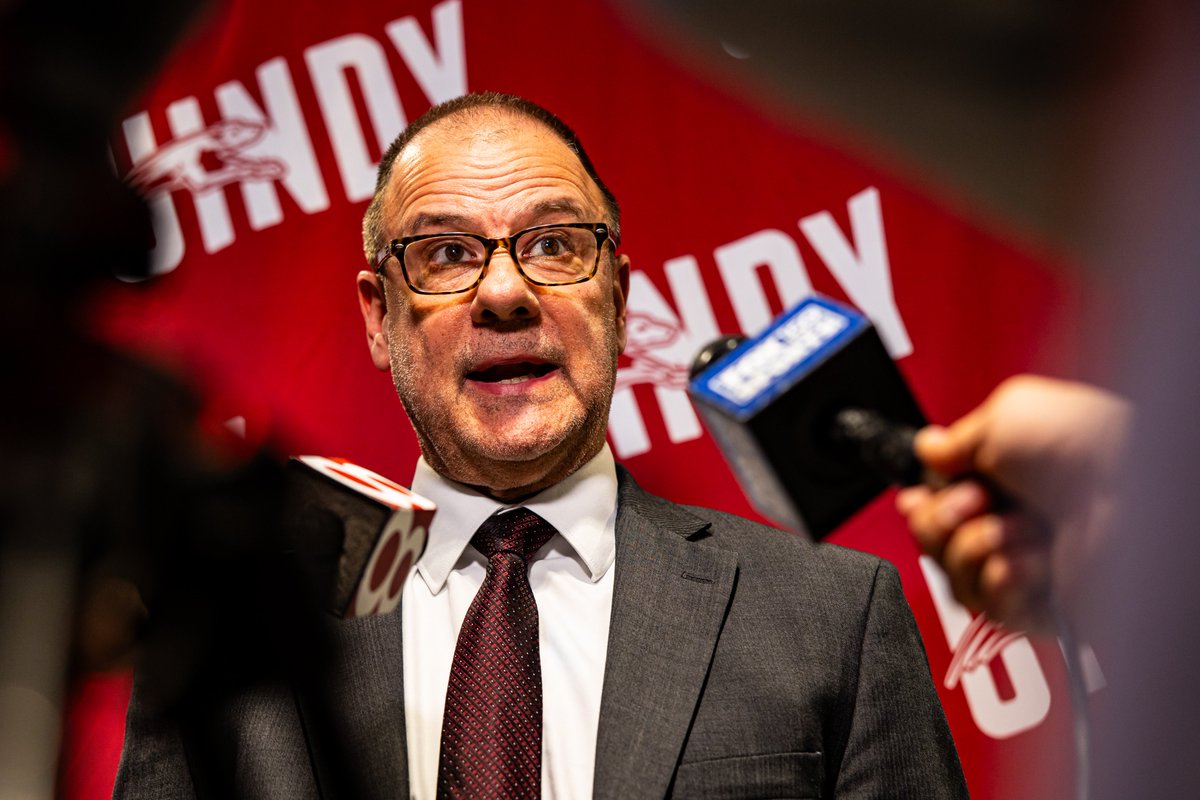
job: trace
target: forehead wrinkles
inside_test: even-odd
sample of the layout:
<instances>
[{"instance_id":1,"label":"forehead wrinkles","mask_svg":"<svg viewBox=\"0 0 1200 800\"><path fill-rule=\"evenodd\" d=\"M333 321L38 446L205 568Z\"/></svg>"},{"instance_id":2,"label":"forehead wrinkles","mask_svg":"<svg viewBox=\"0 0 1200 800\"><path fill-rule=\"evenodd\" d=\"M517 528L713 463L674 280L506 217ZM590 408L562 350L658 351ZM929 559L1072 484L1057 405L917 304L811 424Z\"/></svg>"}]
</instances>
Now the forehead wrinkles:
<instances>
[{"instance_id":1,"label":"forehead wrinkles","mask_svg":"<svg viewBox=\"0 0 1200 800\"><path fill-rule=\"evenodd\" d=\"M416 214L517 214L549 196L567 199L594 215L604 208L602 195L576 155L553 132L535 120L494 114L487 119L450 117L415 136L396 161L384 203L385 224L394 229L411 222Z\"/></svg>"}]
</instances>

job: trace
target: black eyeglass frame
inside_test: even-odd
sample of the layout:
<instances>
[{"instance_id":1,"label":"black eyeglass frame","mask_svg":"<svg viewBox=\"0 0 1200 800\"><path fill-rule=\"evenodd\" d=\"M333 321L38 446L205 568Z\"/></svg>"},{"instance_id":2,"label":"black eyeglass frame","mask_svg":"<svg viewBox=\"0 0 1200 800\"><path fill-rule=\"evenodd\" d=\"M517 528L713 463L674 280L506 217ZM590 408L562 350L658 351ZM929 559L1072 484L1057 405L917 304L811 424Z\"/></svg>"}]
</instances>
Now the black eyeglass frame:
<instances>
[{"instance_id":1,"label":"black eyeglass frame","mask_svg":"<svg viewBox=\"0 0 1200 800\"><path fill-rule=\"evenodd\" d=\"M385 262L393 256L399 264L406 284L415 294L430 295L446 295L463 293L477 287L484 277L494 252L502 247L508 252L523 279L531 284L541 286L565 286L586 282L596 275L605 242L612 241L614 250L618 244L606 223L555 223L532 226L504 237L492 238L473 233L452 231L415 235L394 239L376 255L375 272L384 278ZM595 235L597 247L595 260L590 271L585 275L573 280L557 282L545 282L534 279L527 274L512 246L514 241L530 233L551 228L568 228L589 230ZM408 246L418 241L447 236L459 236L471 238L481 243L485 249L484 261L475 280L468 287L447 291L432 291L421 289L415 286L408 274L403 255Z\"/></svg>"}]
</instances>

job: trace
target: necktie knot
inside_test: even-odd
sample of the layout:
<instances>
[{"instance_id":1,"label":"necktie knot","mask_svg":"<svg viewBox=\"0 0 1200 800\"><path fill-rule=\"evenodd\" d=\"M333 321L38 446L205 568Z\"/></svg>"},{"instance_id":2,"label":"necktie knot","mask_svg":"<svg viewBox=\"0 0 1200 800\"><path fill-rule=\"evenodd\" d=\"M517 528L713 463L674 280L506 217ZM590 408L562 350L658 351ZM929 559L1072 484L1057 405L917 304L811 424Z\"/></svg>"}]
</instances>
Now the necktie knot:
<instances>
[{"instance_id":1,"label":"necktie knot","mask_svg":"<svg viewBox=\"0 0 1200 800\"><path fill-rule=\"evenodd\" d=\"M480 527L472 538L472 545L490 561L497 553L505 552L517 555L525 562L553 537L556 529L534 512L524 506L507 512L491 515Z\"/></svg>"}]
</instances>

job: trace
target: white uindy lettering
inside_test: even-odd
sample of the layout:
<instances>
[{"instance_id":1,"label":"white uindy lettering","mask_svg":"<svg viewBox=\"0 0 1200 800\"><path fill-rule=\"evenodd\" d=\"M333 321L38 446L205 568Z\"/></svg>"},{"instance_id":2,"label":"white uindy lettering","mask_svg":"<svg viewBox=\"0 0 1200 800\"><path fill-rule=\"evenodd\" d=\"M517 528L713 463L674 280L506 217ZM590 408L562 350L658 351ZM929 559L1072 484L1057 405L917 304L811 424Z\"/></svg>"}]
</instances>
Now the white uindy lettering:
<instances>
[{"instance_id":1,"label":"white uindy lettering","mask_svg":"<svg viewBox=\"0 0 1200 800\"><path fill-rule=\"evenodd\" d=\"M172 194L185 189L192 195L204 250L212 254L234 243L238 231L228 205L224 187L238 183L250 230L260 230L282 223L285 214L276 183L286 191L304 213L315 214L330 207L329 180L322 172L287 60L276 56L255 69L261 105L241 81L227 81L213 91L221 119L205 122L196 96L177 99L165 109L172 138L159 146L146 111L130 116L122 127L132 166L127 179L146 194L153 214L157 245L151 256L151 274L165 273L180 265L186 249ZM380 40L363 33L354 33L309 47L303 54L308 76L319 105L346 198L357 202L373 194L376 166L371 153L383 151L407 123L387 52ZM445 0L432 8L429 37L415 17L409 16L385 24L383 34L432 105L467 92L465 35L461 0ZM361 95L367 119L361 121L354 100L354 88Z\"/></svg>"},{"instance_id":2,"label":"white uindy lettering","mask_svg":"<svg viewBox=\"0 0 1200 800\"><path fill-rule=\"evenodd\" d=\"M705 286L696 256L684 255L664 262L664 270L679 311L678 317L649 278L633 272L628 310L629 343L625 352L631 364L619 370L608 430L617 456L630 457L649 451L653 445L639 403L632 390L638 383L652 384L669 440L674 444L701 435L696 413L676 402L686 388L686 370L698 349L718 335L710 297L715 290ZM894 299L878 189L871 186L847 200L852 237L845 236L827 211L802 218L799 227L851 300L873 321L893 357L905 356L913 349ZM814 291L797 243L783 231L767 228L716 248L712 255L741 332L755 336L771 323L771 307L760 267L770 275L782 307L791 308ZM809 348L823 334L816 328L807 334Z\"/></svg>"},{"instance_id":3,"label":"white uindy lettering","mask_svg":"<svg viewBox=\"0 0 1200 800\"><path fill-rule=\"evenodd\" d=\"M748 336L754 336L769 325L773 317L762 282L758 277L757 268L762 265L768 269L774 281L784 308L790 308L813 293L813 287L806 271L797 245L790 236L776 229L766 229L717 248L714 255L741 330Z\"/></svg>"},{"instance_id":4,"label":"white uindy lettering","mask_svg":"<svg viewBox=\"0 0 1200 800\"><path fill-rule=\"evenodd\" d=\"M350 73L355 76L364 100L379 150L385 150L390 141L406 124L399 96L383 49L376 40L364 34L349 34L307 49L304 54L320 104L342 179L347 199L353 202L368 198L373 194L376 164L369 154L364 131L360 125L349 83Z\"/></svg>"},{"instance_id":5,"label":"white uindy lettering","mask_svg":"<svg viewBox=\"0 0 1200 800\"><path fill-rule=\"evenodd\" d=\"M221 184L215 184L210 186L193 188L192 194L205 251L211 254L222 250L234 241L234 229ZM202 135L206 126L203 119L198 101L193 97L187 97L170 104L165 111L173 135L180 139Z\"/></svg>"},{"instance_id":6,"label":"white uindy lettering","mask_svg":"<svg viewBox=\"0 0 1200 800\"><path fill-rule=\"evenodd\" d=\"M151 276L164 274L173 270L181 263L185 250L184 239L172 196L168 191L149 195L148 204L153 222L155 245L150 254L149 272ZM121 126L134 169L153 155L157 147L148 113L141 112L125 120Z\"/></svg>"},{"instance_id":7,"label":"white uindy lettering","mask_svg":"<svg viewBox=\"0 0 1200 800\"><path fill-rule=\"evenodd\" d=\"M627 458L648 452L652 447L652 442L632 387L624 387L615 389L610 409L608 432L615 455L620 458Z\"/></svg>"},{"instance_id":8,"label":"white uindy lettering","mask_svg":"<svg viewBox=\"0 0 1200 800\"><path fill-rule=\"evenodd\" d=\"M1024 636L1001 640L997 653L989 653L1000 660L1009 677L1014 692L1011 698L1002 698L989 665L981 659L959 658L952 659L951 670L944 681L948 689L956 682L962 687L972 718L983 733L995 739L1008 738L1037 726L1048 716L1051 700L1050 689L1032 646ZM973 630L971 613L953 598L948 579L937 563L927 556L921 556L919 561L949 648L954 652L972 653L978 650L977 643L970 641L968 635Z\"/></svg>"},{"instance_id":9,"label":"white uindy lettering","mask_svg":"<svg viewBox=\"0 0 1200 800\"><path fill-rule=\"evenodd\" d=\"M406 125L406 117L383 47L373 38L364 34L350 34L312 47L305 51L305 57L339 167L347 199L353 202L369 198L374 190L376 163L368 153L367 137L372 135L381 153ZM414 16L387 23L384 30L432 104L466 93L466 60L461 1L449 0L433 8L432 19L435 45L429 43ZM356 80L366 106L372 130L368 133L361 128L350 90L349 77L352 72Z\"/></svg>"},{"instance_id":10,"label":"white uindy lettering","mask_svg":"<svg viewBox=\"0 0 1200 800\"><path fill-rule=\"evenodd\" d=\"M873 321L890 355L897 360L912 353L912 345L895 302L889 261L887 253L879 192L872 186L850 198L848 205L853 245L841 231L830 213L826 211L803 218L799 223L800 228L853 302Z\"/></svg>"},{"instance_id":11,"label":"white uindy lettering","mask_svg":"<svg viewBox=\"0 0 1200 800\"><path fill-rule=\"evenodd\" d=\"M410 16L392 22L385 26L385 30L393 44L403 58L431 104L438 104L467 93L466 59L461 0L448 0L433 8L432 17L435 45L431 46L416 19Z\"/></svg>"},{"instance_id":12,"label":"white uindy lettering","mask_svg":"<svg viewBox=\"0 0 1200 800\"><path fill-rule=\"evenodd\" d=\"M651 442L632 389L637 383L651 384L670 442L679 443L699 438L703 429L686 393L688 371L696 352L705 344L718 336L719 332L695 257L685 256L664 263L664 273L678 314L649 278L639 270L631 273L626 329L627 335L626 356L631 364L619 370L609 422L609 433L616 456L626 458L650 450Z\"/></svg>"},{"instance_id":13,"label":"white uindy lettering","mask_svg":"<svg viewBox=\"0 0 1200 800\"><path fill-rule=\"evenodd\" d=\"M329 208L329 200L285 59L276 58L262 64L255 72L267 111L257 106L243 85L237 81L226 82L215 90L216 102L223 118L252 120L262 125L265 131L261 139L246 146L242 152L246 156L265 158L275 156L282 161L284 169L280 182L304 212L311 214ZM283 214L273 180L245 178L240 183L251 228L258 230L283 222Z\"/></svg>"}]
</instances>

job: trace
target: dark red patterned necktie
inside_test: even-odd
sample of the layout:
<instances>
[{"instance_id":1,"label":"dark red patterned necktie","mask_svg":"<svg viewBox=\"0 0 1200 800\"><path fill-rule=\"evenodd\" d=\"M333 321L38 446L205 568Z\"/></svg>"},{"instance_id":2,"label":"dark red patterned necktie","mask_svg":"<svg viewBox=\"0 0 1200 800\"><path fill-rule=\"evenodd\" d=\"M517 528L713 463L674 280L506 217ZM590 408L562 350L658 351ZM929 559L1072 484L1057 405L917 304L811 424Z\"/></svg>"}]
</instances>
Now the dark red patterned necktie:
<instances>
[{"instance_id":1,"label":"dark red patterned necktie","mask_svg":"<svg viewBox=\"0 0 1200 800\"><path fill-rule=\"evenodd\" d=\"M527 560L555 534L554 528L531 510L520 508L488 518L472 539L473 546L489 559L487 574L466 615L457 642L449 680L442 730L437 793L439 798L540 798L542 697L537 608L527 577Z\"/></svg>"}]
</instances>

